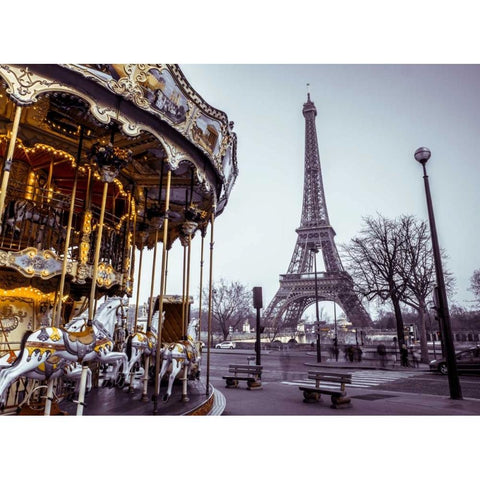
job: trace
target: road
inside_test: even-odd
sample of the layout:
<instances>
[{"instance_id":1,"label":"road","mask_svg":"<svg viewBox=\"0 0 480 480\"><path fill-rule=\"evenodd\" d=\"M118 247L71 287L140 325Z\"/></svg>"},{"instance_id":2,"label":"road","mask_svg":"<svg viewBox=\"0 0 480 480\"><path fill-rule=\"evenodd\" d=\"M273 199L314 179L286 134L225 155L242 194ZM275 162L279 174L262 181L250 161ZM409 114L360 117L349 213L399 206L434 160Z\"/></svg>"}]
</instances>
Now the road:
<instances>
[{"instance_id":1,"label":"road","mask_svg":"<svg viewBox=\"0 0 480 480\"><path fill-rule=\"evenodd\" d=\"M423 371L419 369L377 370L356 368L356 364L352 364L352 366L341 370L352 374L352 387L365 389L374 388L389 391L445 396L449 396L448 377L437 373ZM275 382L293 385L304 385L310 382L306 379L307 363L315 363L315 357L304 351L291 351L283 352L274 351L270 352L262 352L261 361L263 367L262 382ZM225 384L221 377L227 373L229 363L247 364L247 357L255 357L255 352L243 350L212 350L210 361L210 382L219 386ZM463 397L480 399L480 375L460 375L460 381ZM206 375L206 353L204 350L202 366L203 375Z\"/></svg>"}]
</instances>

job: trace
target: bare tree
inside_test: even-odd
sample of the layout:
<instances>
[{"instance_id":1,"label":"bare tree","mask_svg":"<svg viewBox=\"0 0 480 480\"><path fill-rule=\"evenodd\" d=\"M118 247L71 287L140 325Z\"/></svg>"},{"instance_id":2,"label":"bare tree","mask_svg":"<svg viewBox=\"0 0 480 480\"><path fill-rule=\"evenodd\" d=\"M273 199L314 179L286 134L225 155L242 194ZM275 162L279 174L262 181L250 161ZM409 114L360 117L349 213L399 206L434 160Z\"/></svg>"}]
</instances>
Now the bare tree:
<instances>
[{"instance_id":1,"label":"bare tree","mask_svg":"<svg viewBox=\"0 0 480 480\"><path fill-rule=\"evenodd\" d=\"M411 216L402 216L398 221L399 233L402 237L401 261L397 264L398 272L403 282L406 287L401 298L402 302L411 307L419 314L419 331L421 354L421 361L427 364L429 360L426 333L426 319L428 318L427 299L432 293L435 285L435 269L433 252L430 239L429 227L425 221L420 221Z\"/></svg>"},{"instance_id":2,"label":"bare tree","mask_svg":"<svg viewBox=\"0 0 480 480\"><path fill-rule=\"evenodd\" d=\"M369 217L363 218L364 225L358 236L353 238L348 245L343 245L342 250L346 257L347 269L354 279L356 286L360 293L370 301L378 298L381 302L392 301L396 322L398 343L403 353L405 349L404 327L400 303L406 287L405 283L399 273L400 265L403 260L402 251L404 241L398 221L388 219L379 214L377 218ZM407 360L403 355L402 364Z\"/></svg>"},{"instance_id":3,"label":"bare tree","mask_svg":"<svg viewBox=\"0 0 480 480\"><path fill-rule=\"evenodd\" d=\"M480 305L480 269L478 269L474 271L472 276L470 280L470 286L469 290L474 294L477 304Z\"/></svg>"},{"instance_id":4,"label":"bare tree","mask_svg":"<svg viewBox=\"0 0 480 480\"><path fill-rule=\"evenodd\" d=\"M235 329L240 323L252 315L252 295L246 286L237 281L228 282L223 278L213 284L212 293L212 330L220 332L225 340L227 339L231 329ZM208 290L203 293L205 304L204 308L208 311Z\"/></svg>"},{"instance_id":5,"label":"bare tree","mask_svg":"<svg viewBox=\"0 0 480 480\"><path fill-rule=\"evenodd\" d=\"M422 362L428 362L428 350L426 334L427 304L436 284L434 259L428 224L410 215L404 215L392 221L379 215L378 219L366 218L366 225L361 233L362 237L353 239L351 245L345 249L349 255L352 272L362 292L368 299L379 298L384 301L390 299L393 305L397 324L397 332L400 346L404 341L403 318L400 307L400 302L414 309L418 315L418 320ZM450 272L444 272L445 282L449 291L453 291L454 279Z\"/></svg>"}]
</instances>

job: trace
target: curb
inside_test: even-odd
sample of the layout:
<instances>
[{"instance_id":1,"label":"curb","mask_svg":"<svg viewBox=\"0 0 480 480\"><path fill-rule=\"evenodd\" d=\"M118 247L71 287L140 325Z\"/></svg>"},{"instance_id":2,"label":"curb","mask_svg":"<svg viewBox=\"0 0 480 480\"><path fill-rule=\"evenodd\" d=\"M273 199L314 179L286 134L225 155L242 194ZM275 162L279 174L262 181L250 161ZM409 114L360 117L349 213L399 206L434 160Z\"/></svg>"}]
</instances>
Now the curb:
<instances>
[{"instance_id":1,"label":"curb","mask_svg":"<svg viewBox=\"0 0 480 480\"><path fill-rule=\"evenodd\" d=\"M368 370L402 371L409 371L411 370L421 372L429 372L430 370L427 366L411 367L385 367L374 365L363 365L359 362L355 362L350 364L342 363L335 364L327 363L304 363L305 366L312 367L320 368L343 369Z\"/></svg>"}]
</instances>

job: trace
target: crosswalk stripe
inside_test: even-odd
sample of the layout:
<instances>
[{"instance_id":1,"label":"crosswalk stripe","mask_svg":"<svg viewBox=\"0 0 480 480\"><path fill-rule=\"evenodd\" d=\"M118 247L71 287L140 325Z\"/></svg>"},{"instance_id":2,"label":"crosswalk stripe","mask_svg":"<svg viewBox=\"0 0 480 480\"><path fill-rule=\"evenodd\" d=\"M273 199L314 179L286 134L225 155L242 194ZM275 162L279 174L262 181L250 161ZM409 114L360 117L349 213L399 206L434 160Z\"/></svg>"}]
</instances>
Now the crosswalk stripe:
<instances>
[{"instance_id":1,"label":"crosswalk stripe","mask_svg":"<svg viewBox=\"0 0 480 480\"><path fill-rule=\"evenodd\" d=\"M392 382L400 379L407 378L417 375L417 372L394 372L372 371L366 371L364 372L350 372L352 375L352 383L348 385L349 387L362 388L367 388L380 385L384 383ZM311 386L315 385L315 381L311 380L300 380L296 381L283 381L281 384L301 386ZM322 385L329 387L338 387L338 384L331 382L322 382Z\"/></svg>"}]
</instances>

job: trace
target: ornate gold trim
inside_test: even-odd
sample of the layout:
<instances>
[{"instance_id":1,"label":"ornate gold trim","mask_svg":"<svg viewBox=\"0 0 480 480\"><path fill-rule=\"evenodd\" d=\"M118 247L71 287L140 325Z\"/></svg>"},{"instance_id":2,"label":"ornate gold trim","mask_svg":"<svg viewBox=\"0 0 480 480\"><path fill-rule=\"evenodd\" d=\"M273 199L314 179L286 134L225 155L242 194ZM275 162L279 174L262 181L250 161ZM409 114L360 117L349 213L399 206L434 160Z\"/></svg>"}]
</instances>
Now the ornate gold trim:
<instances>
[{"instance_id":1,"label":"ornate gold trim","mask_svg":"<svg viewBox=\"0 0 480 480\"><path fill-rule=\"evenodd\" d=\"M19 252L11 252L0 250L0 267L5 267L12 268L16 270L26 277L40 277L43 279L48 279L54 276L61 274L63 262L55 253L49 250L39 250L33 247L29 247ZM67 272L71 274L73 269L71 261L67 266Z\"/></svg>"},{"instance_id":2,"label":"ornate gold trim","mask_svg":"<svg viewBox=\"0 0 480 480\"><path fill-rule=\"evenodd\" d=\"M0 64L0 73L7 84L7 92L15 103L22 106L27 106L37 102L38 95L52 90L70 92L71 88L59 82L44 78L30 71L28 67L16 67L9 65Z\"/></svg>"}]
</instances>

